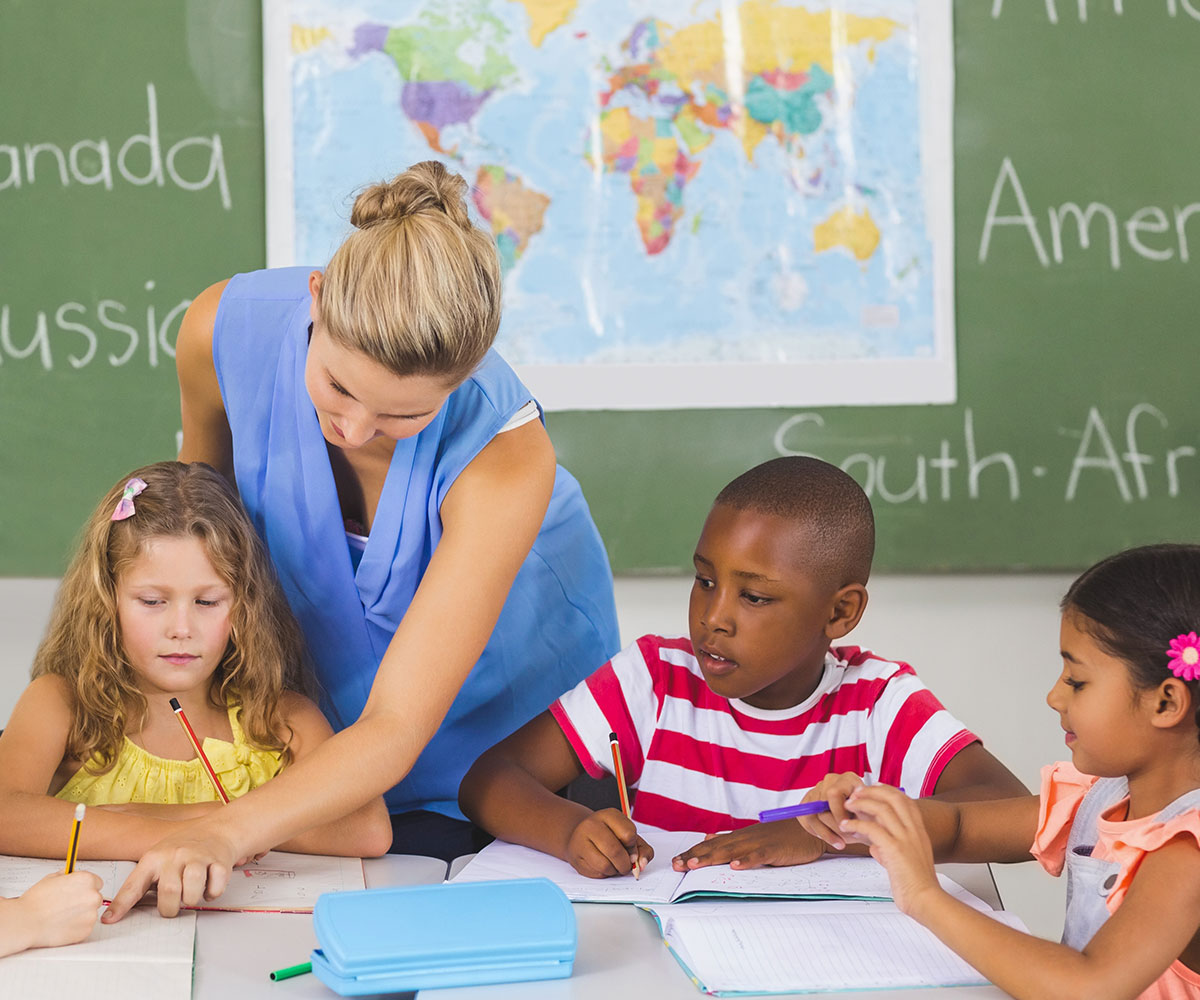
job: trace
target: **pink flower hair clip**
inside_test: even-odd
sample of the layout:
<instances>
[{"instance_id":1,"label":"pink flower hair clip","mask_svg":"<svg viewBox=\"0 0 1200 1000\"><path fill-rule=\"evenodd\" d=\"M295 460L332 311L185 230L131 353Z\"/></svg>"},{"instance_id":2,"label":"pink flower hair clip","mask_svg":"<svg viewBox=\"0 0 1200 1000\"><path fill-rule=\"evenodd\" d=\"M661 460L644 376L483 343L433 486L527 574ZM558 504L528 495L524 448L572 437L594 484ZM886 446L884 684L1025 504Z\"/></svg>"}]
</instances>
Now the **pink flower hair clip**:
<instances>
[{"instance_id":1,"label":"pink flower hair clip","mask_svg":"<svg viewBox=\"0 0 1200 1000\"><path fill-rule=\"evenodd\" d=\"M1195 632L1183 633L1172 639L1166 652L1170 658L1168 666L1175 676L1188 681L1200 679L1200 639Z\"/></svg>"},{"instance_id":2,"label":"pink flower hair clip","mask_svg":"<svg viewBox=\"0 0 1200 1000\"><path fill-rule=\"evenodd\" d=\"M112 521L124 520L134 515L135 509L133 499L144 491L147 487L146 481L135 477L128 480L124 488L122 496L118 502L111 518Z\"/></svg>"}]
</instances>

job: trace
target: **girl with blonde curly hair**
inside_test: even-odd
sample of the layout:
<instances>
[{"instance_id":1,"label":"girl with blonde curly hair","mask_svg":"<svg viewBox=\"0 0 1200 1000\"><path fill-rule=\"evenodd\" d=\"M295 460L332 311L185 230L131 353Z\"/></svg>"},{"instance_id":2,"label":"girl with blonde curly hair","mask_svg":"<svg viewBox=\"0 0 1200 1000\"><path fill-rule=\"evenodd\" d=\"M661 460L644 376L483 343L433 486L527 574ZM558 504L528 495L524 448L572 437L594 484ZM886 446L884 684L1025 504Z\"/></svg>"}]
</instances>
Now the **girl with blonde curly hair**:
<instances>
[{"instance_id":1,"label":"girl with blonde curly hair","mask_svg":"<svg viewBox=\"0 0 1200 1000\"><path fill-rule=\"evenodd\" d=\"M103 807L90 812L80 842L80 856L136 859L170 829L222 807L218 792L171 707L177 699L229 799L245 795L329 738L332 732L317 706L301 693L306 683L303 640L254 528L228 483L207 465L163 462L137 470L112 487L88 520L80 546L58 590L49 629L35 657L32 682L23 694L0 741L0 853L45 857L61 850L75 802ZM282 846L298 851L356 855L384 853L390 841L390 823L378 797L349 815L309 830Z\"/></svg>"}]
</instances>

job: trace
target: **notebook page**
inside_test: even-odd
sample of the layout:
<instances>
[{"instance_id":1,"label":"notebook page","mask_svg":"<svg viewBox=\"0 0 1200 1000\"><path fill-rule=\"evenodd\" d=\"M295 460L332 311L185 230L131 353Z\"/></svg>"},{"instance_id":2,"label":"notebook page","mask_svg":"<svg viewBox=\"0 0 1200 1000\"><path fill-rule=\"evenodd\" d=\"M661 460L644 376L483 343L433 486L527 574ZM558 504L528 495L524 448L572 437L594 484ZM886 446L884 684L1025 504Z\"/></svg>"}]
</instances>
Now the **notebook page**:
<instances>
[{"instance_id":1,"label":"notebook page","mask_svg":"<svg viewBox=\"0 0 1200 1000\"><path fill-rule=\"evenodd\" d=\"M746 991L781 992L808 990L838 990L982 984L987 981L917 922L895 910L874 909L857 912L826 912L808 915L760 911L754 914L691 916L689 907L658 912L667 941L708 992ZM993 914L1008 923L1008 914Z\"/></svg>"},{"instance_id":2,"label":"notebook page","mask_svg":"<svg viewBox=\"0 0 1200 1000\"><path fill-rule=\"evenodd\" d=\"M257 861L235 868L231 874L227 889L219 898L194 909L221 910L256 910L272 912L311 912L318 896L324 893L360 890L366 888L361 859L270 851Z\"/></svg>"},{"instance_id":3,"label":"notebook page","mask_svg":"<svg viewBox=\"0 0 1200 1000\"><path fill-rule=\"evenodd\" d=\"M64 860L16 857L0 855L0 896L12 897L19 895L46 875L63 871ZM93 872L99 876L104 883L101 891L104 899L112 899L122 883L135 866L132 861L99 861L90 860L76 862L76 869Z\"/></svg>"},{"instance_id":4,"label":"notebook page","mask_svg":"<svg viewBox=\"0 0 1200 1000\"><path fill-rule=\"evenodd\" d=\"M485 847L451 881L457 882L536 877L544 877L558 885L571 901L611 902L668 902L684 876L672 869L671 861L674 856L703 839L703 834L692 832L669 832L650 827L639 827L639 833L654 849L655 855L636 881L632 875L593 879L578 873L570 864L533 849L497 840Z\"/></svg>"},{"instance_id":5,"label":"notebook page","mask_svg":"<svg viewBox=\"0 0 1200 1000\"><path fill-rule=\"evenodd\" d=\"M892 895L886 870L872 858L851 856L843 857L826 855L809 864L734 871L726 865L701 868L689 871L680 884L676 899L697 893L718 893L739 895L808 897L839 896L862 898L890 899Z\"/></svg>"},{"instance_id":6,"label":"notebook page","mask_svg":"<svg viewBox=\"0 0 1200 1000\"><path fill-rule=\"evenodd\" d=\"M86 997L90 1000L126 1000L137 995L163 1000L190 1000L196 914L187 911L174 919L161 918L154 909L138 907L118 923L110 925L97 923L88 939L76 945L32 950L0 959L0 981L11 995L26 1000L60 1000L64 997Z\"/></svg>"}]
</instances>

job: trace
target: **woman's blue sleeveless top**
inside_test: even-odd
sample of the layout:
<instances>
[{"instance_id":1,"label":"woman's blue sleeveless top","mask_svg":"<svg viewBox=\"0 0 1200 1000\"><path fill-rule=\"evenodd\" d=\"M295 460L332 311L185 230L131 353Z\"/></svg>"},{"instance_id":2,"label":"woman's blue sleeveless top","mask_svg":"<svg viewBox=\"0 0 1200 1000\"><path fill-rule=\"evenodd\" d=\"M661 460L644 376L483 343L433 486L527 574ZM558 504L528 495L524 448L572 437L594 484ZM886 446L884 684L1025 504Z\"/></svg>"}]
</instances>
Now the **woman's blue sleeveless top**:
<instances>
[{"instance_id":1,"label":"woman's blue sleeveless top","mask_svg":"<svg viewBox=\"0 0 1200 1000\"><path fill-rule=\"evenodd\" d=\"M213 334L214 362L232 435L235 473L241 498L269 551L292 608L303 628L322 690L322 706L336 730L346 727L361 714L381 659L411 601L442 533L439 507L458 475L530 397L512 369L493 350L447 401L433 422L415 437L397 441L367 545L355 569L347 541L325 440L303 381L310 323L309 268L286 268L235 275L221 297ZM385 795L392 813L424 808L460 819L456 793L462 776L480 753L546 708L560 694L601 665L620 647L610 570L603 546L576 481L560 466L543 526L513 585L490 640L439 729L405 779Z\"/></svg>"}]
</instances>

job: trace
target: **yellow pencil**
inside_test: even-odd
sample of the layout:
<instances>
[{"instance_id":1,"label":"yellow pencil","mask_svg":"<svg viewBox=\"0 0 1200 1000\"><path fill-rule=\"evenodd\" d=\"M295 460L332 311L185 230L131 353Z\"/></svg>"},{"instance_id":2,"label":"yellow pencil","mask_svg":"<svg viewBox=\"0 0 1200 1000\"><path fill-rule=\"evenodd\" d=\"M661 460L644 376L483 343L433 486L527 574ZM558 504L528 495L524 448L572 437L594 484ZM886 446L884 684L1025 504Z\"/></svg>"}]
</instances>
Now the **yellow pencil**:
<instances>
[{"instance_id":1,"label":"yellow pencil","mask_svg":"<svg viewBox=\"0 0 1200 1000\"><path fill-rule=\"evenodd\" d=\"M619 793L622 811L626 818L632 820L630 803L628 793L628 788L625 780L618 739L615 732L610 732L609 738L614 764L614 772ZM635 879L639 879L641 867L641 859L639 854L634 864L632 873Z\"/></svg>"},{"instance_id":2,"label":"yellow pencil","mask_svg":"<svg viewBox=\"0 0 1200 1000\"><path fill-rule=\"evenodd\" d=\"M64 870L64 874L70 874L74 871L77 855L81 824L85 815L86 807L82 802L76 805Z\"/></svg>"}]
</instances>

